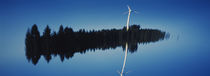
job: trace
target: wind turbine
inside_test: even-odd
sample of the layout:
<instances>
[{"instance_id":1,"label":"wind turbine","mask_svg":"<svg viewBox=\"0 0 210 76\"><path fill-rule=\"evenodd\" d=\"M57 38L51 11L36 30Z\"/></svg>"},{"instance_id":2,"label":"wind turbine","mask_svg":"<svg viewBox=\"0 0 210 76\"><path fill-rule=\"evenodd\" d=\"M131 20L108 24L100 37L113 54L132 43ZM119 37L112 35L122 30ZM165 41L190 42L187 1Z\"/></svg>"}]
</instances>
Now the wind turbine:
<instances>
[{"instance_id":1,"label":"wind turbine","mask_svg":"<svg viewBox=\"0 0 210 76\"><path fill-rule=\"evenodd\" d=\"M126 30L128 31L129 29L129 24L131 12L137 13L139 12L137 12L134 10L135 11L131 10L131 9L129 5L127 5L128 9L128 14L127 23L126 27L127 26Z\"/></svg>"},{"instance_id":2,"label":"wind turbine","mask_svg":"<svg viewBox=\"0 0 210 76\"><path fill-rule=\"evenodd\" d=\"M130 19L131 9L128 4L127 8L128 6L128 12L127 25L127 32L129 29L129 23Z\"/></svg>"}]
</instances>

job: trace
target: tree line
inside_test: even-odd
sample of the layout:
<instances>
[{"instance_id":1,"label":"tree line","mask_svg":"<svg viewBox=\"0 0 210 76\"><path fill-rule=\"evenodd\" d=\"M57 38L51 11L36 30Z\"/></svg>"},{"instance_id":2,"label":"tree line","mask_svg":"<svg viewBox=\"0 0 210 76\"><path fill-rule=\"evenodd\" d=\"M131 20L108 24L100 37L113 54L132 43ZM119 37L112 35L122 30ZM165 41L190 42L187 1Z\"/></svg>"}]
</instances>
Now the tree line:
<instances>
[{"instance_id":1,"label":"tree line","mask_svg":"<svg viewBox=\"0 0 210 76\"><path fill-rule=\"evenodd\" d=\"M75 53L84 53L87 51L94 51L98 49L100 50L104 50L112 48L121 47L125 50L125 44L128 43L128 51L132 53L136 51L137 51L138 45L140 43L146 43L160 41L158 40L163 40L165 36L165 32L155 29L142 29L141 30L140 25L132 25L130 26L128 31L127 31L125 26L121 29L109 29L95 30L87 31L83 29L78 30L80 31L75 31L71 28L69 27L65 27L65 28L61 25L58 32L52 32L48 24L44 30L43 35L40 35L40 33L36 24L34 24L31 29L28 29L25 40L26 50L26 55L27 59L33 63L35 65L37 64L41 56L45 56L44 57L48 63L52 58L52 56L60 56L61 61L64 61L64 59L68 59L73 57Z\"/></svg>"}]
</instances>

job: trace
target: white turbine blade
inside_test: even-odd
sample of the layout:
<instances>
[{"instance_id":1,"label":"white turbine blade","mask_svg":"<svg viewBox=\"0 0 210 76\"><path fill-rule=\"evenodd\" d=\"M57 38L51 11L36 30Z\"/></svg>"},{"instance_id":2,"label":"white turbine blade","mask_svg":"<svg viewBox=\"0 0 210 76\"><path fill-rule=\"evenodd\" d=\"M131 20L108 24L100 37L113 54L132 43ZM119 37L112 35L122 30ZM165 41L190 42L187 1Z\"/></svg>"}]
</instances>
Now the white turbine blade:
<instances>
[{"instance_id":1,"label":"white turbine blade","mask_svg":"<svg viewBox=\"0 0 210 76\"><path fill-rule=\"evenodd\" d=\"M132 71L127 71L125 74L129 73L130 72Z\"/></svg>"},{"instance_id":2,"label":"white turbine blade","mask_svg":"<svg viewBox=\"0 0 210 76\"><path fill-rule=\"evenodd\" d=\"M132 12L134 12L134 13L138 14L140 12L137 12L136 10Z\"/></svg>"},{"instance_id":3,"label":"white turbine blade","mask_svg":"<svg viewBox=\"0 0 210 76\"><path fill-rule=\"evenodd\" d=\"M128 9L130 9L129 5L127 5Z\"/></svg>"},{"instance_id":4,"label":"white turbine blade","mask_svg":"<svg viewBox=\"0 0 210 76\"><path fill-rule=\"evenodd\" d=\"M116 71L118 72L116 73L121 74L119 70Z\"/></svg>"},{"instance_id":5,"label":"white turbine blade","mask_svg":"<svg viewBox=\"0 0 210 76\"><path fill-rule=\"evenodd\" d=\"M127 5L129 11L131 11L131 9L129 5Z\"/></svg>"},{"instance_id":6,"label":"white turbine blade","mask_svg":"<svg viewBox=\"0 0 210 76\"><path fill-rule=\"evenodd\" d=\"M126 11L128 12L124 12L123 14L128 14L130 12Z\"/></svg>"}]
</instances>

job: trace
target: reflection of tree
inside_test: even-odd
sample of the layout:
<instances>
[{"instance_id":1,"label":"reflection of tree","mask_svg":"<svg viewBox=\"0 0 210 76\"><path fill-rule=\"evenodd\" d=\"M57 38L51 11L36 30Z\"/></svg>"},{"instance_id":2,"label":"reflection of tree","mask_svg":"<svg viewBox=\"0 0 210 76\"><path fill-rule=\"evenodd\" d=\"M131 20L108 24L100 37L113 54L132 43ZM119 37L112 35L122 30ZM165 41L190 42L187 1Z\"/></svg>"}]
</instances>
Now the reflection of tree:
<instances>
[{"instance_id":1,"label":"reflection of tree","mask_svg":"<svg viewBox=\"0 0 210 76\"><path fill-rule=\"evenodd\" d=\"M72 28L67 27L63 28L62 24L59 29L58 33L55 32L51 33L51 28L50 30L49 26L46 27L42 36L40 36L37 26L38 25L33 25L31 31L30 29L27 31L25 43L26 45L26 55L28 60L33 62L33 64L37 64L37 63L40 58L40 56L44 56L44 57L48 63L50 61L52 57L50 56L55 55L53 56L59 55L62 62L64 59L68 59L72 57L73 57L74 53L84 53L88 50L94 51L97 49L101 49L103 50L111 48L115 48L121 46L124 50L127 41L128 45L128 51L132 53L136 51L139 43L146 43L158 41L164 39L165 33L155 29L140 29L140 25L134 25L130 26L130 28L127 32L125 27L122 29L114 29L108 30L110 29L105 29L97 31L93 30L89 31L85 31L84 29L80 29L79 31L74 32Z\"/></svg>"}]
</instances>

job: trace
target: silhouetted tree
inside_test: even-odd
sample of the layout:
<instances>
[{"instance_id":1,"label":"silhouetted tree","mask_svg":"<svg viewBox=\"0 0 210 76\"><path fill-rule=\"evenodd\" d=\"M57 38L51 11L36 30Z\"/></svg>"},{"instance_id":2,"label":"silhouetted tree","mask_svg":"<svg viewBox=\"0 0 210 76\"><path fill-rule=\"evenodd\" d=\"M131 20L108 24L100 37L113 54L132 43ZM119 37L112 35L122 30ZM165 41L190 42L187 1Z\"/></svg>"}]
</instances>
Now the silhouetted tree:
<instances>
[{"instance_id":1,"label":"silhouetted tree","mask_svg":"<svg viewBox=\"0 0 210 76\"><path fill-rule=\"evenodd\" d=\"M40 38L40 33L39 32L36 24L35 23L32 27L31 33L33 37L33 38L38 39Z\"/></svg>"},{"instance_id":2,"label":"silhouetted tree","mask_svg":"<svg viewBox=\"0 0 210 76\"><path fill-rule=\"evenodd\" d=\"M64 31L63 26L62 24L59 29L58 35L64 35Z\"/></svg>"},{"instance_id":3,"label":"silhouetted tree","mask_svg":"<svg viewBox=\"0 0 210 76\"><path fill-rule=\"evenodd\" d=\"M51 36L51 30L48 25L47 26L44 31L43 36L45 38L49 39Z\"/></svg>"}]
</instances>

